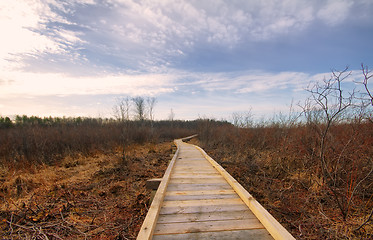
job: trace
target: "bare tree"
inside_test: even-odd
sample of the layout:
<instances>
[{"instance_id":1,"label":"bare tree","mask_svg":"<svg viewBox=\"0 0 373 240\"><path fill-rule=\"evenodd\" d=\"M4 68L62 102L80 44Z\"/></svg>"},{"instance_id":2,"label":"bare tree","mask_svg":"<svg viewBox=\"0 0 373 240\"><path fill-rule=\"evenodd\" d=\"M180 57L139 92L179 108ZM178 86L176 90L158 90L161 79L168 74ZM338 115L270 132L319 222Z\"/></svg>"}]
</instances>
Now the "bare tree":
<instances>
[{"instance_id":1,"label":"bare tree","mask_svg":"<svg viewBox=\"0 0 373 240\"><path fill-rule=\"evenodd\" d=\"M119 98L115 101L117 102L115 106L114 107L114 114L117 119L121 122L121 126L122 130L121 134L122 154L122 164L126 165L127 164L126 157L126 145L128 144L129 140L129 133L130 121L129 123L130 118L131 100L129 97L121 97L123 98Z\"/></svg>"},{"instance_id":2,"label":"bare tree","mask_svg":"<svg viewBox=\"0 0 373 240\"><path fill-rule=\"evenodd\" d=\"M243 112L233 112L232 115L233 124L237 127L242 128L248 128L253 126L254 125L253 116L251 109L250 110Z\"/></svg>"},{"instance_id":3,"label":"bare tree","mask_svg":"<svg viewBox=\"0 0 373 240\"><path fill-rule=\"evenodd\" d=\"M322 84L316 83L310 88L306 90L311 93L308 105L312 109L307 109L307 111L312 111L315 113L320 113L316 116L322 120L315 125L319 127L318 132L320 135L320 146L319 157L321 164L324 177L326 180L328 177L328 171L329 165L325 157L325 151L327 136L332 125L341 120L342 120L343 115L348 108L353 106L353 97L354 93L347 93L347 96L343 93L342 82L352 74L348 70L347 66L343 71L332 71L332 77L329 79L324 79Z\"/></svg>"},{"instance_id":4,"label":"bare tree","mask_svg":"<svg viewBox=\"0 0 373 240\"><path fill-rule=\"evenodd\" d=\"M156 102L157 104L157 99L154 97L149 97L146 99L148 111L150 121L154 121L154 109Z\"/></svg>"},{"instance_id":5,"label":"bare tree","mask_svg":"<svg viewBox=\"0 0 373 240\"><path fill-rule=\"evenodd\" d=\"M317 144L318 144L317 157L319 159L321 170L322 183L326 185L331 192L344 220L346 220L352 203L352 199L359 186L373 172L373 168L366 176L358 176L356 180L357 184L353 186L349 186L351 190L350 192L344 192L349 183L342 177L345 173L343 160L344 151L355 140L355 130L350 136L350 140L338 143L332 140L336 138L333 135L332 128L340 123L346 123L350 118L349 112L353 112L357 106L356 102L355 89L350 92L343 91L342 82L352 74L347 67L341 71L332 71L332 75L330 79L325 79L320 83L316 83L307 90L311 95L307 101L303 108L308 123L312 125L318 137ZM337 145L341 152L336 153Z\"/></svg>"},{"instance_id":6,"label":"bare tree","mask_svg":"<svg viewBox=\"0 0 373 240\"><path fill-rule=\"evenodd\" d=\"M132 101L134 104L135 119L140 121L144 121L146 118L146 106L144 97L141 97L140 96L132 98Z\"/></svg>"},{"instance_id":7,"label":"bare tree","mask_svg":"<svg viewBox=\"0 0 373 240\"><path fill-rule=\"evenodd\" d=\"M129 121L130 117L130 115L131 101L129 97L123 97L121 98L117 98L116 100L116 104L113 109L114 113L114 117L115 116L117 120L124 121Z\"/></svg>"}]
</instances>

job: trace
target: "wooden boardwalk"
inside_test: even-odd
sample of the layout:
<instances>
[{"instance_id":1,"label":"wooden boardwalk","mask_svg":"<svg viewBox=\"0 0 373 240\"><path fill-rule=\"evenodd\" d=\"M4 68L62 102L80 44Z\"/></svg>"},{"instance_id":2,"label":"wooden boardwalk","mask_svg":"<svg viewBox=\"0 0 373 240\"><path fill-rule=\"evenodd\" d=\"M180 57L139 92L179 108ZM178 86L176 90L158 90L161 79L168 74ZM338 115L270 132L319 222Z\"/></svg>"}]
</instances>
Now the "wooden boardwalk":
<instances>
[{"instance_id":1,"label":"wooden boardwalk","mask_svg":"<svg viewBox=\"0 0 373 240\"><path fill-rule=\"evenodd\" d=\"M243 187L199 147L176 140L178 148L161 182L149 211L138 236L137 240L148 239L161 240L178 239L294 239Z\"/></svg>"}]
</instances>

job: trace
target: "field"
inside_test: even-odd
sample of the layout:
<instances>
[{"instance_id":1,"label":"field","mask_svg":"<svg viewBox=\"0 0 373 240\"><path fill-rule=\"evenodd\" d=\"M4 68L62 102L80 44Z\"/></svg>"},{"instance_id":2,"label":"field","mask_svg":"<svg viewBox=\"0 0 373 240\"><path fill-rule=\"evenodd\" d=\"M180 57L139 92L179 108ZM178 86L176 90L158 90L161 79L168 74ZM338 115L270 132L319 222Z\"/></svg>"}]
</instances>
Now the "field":
<instances>
[{"instance_id":1,"label":"field","mask_svg":"<svg viewBox=\"0 0 373 240\"><path fill-rule=\"evenodd\" d=\"M51 119L42 121L38 118L24 116L24 121L11 127L0 129L1 149L0 193L0 226L1 238L9 239L135 239L149 206L150 192L145 189L146 180L156 177L161 177L171 158L172 139L192 133L181 123L173 122L174 128L166 132L162 131L164 123L158 122L154 129L147 123L118 123L96 119ZM126 131L125 137L122 131Z\"/></svg>"},{"instance_id":2,"label":"field","mask_svg":"<svg viewBox=\"0 0 373 240\"><path fill-rule=\"evenodd\" d=\"M372 213L373 205L373 146L373 123L365 120L335 123L329 128L322 145L323 134L324 125L289 121L281 121L238 127L226 122L204 119L189 122L183 121L116 121L108 119L44 119L22 116L15 122L0 128L0 156L1 160L0 185L0 225L2 238L25 239L135 239L149 206L150 192L145 189L146 180L163 175L172 154L171 148L173 139L198 133L199 137L191 142L201 146L233 176L298 239L371 239L373 235Z\"/></svg>"},{"instance_id":3,"label":"field","mask_svg":"<svg viewBox=\"0 0 373 240\"><path fill-rule=\"evenodd\" d=\"M43 166L30 172L26 170L17 172L13 177L3 174L2 179L2 193L7 192L5 200L1 205L1 217L7 220L2 222L3 237L11 237L24 239L37 237L43 239L49 238L76 239L83 239L87 237L91 239L108 239L135 238L149 205L149 195L144 186L147 179L161 176L168 162L171 146L168 142L159 145L149 144L131 146L128 152L129 164L124 165L120 155L114 153L105 155L101 154L87 157L82 156L74 159L67 157L57 165L51 166Z\"/></svg>"}]
</instances>

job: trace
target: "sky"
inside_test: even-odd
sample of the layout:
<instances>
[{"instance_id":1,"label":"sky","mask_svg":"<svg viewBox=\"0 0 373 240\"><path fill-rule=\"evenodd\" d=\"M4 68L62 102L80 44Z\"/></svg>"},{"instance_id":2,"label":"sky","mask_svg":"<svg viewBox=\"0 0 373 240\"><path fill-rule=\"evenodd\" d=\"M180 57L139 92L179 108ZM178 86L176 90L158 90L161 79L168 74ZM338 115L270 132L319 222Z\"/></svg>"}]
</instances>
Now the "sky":
<instances>
[{"instance_id":1,"label":"sky","mask_svg":"<svg viewBox=\"0 0 373 240\"><path fill-rule=\"evenodd\" d=\"M193 119L204 117L230 120L233 112L251 111L255 117L270 116L275 113L289 111L290 105L304 100L308 94L305 90L311 82L329 78L333 69L340 70L348 66L356 81L360 80L359 72L362 62L373 69L373 0L365 0L168 0L0 0L0 116L15 115L113 117L113 107L121 97L155 97L157 101L154 111L156 119L167 119L172 109L176 119Z\"/></svg>"}]
</instances>

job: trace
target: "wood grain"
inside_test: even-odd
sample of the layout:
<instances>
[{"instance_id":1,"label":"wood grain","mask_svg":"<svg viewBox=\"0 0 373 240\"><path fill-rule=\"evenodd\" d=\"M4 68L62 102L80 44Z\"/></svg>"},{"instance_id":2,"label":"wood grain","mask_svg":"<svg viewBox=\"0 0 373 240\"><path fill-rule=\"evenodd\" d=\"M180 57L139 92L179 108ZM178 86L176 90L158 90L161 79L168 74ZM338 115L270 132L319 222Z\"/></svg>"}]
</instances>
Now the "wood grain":
<instances>
[{"instance_id":1,"label":"wood grain","mask_svg":"<svg viewBox=\"0 0 373 240\"><path fill-rule=\"evenodd\" d=\"M205 232L195 233L177 234L159 235L155 235L152 240L246 240L250 239L257 240L257 239L264 240L271 240L273 239L266 229L253 229L249 230L245 230L225 231Z\"/></svg>"},{"instance_id":2,"label":"wood grain","mask_svg":"<svg viewBox=\"0 0 373 240\"><path fill-rule=\"evenodd\" d=\"M256 218L250 210L245 210L247 211L237 211L215 212L198 213L178 214L170 214L160 215L158 221L158 223L166 223L187 222L191 222L210 221L233 220L238 220Z\"/></svg>"},{"instance_id":3,"label":"wood grain","mask_svg":"<svg viewBox=\"0 0 373 240\"><path fill-rule=\"evenodd\" d=\"M154 232L154 235L163 234L171 234L180 233L178 234L187 233L205 232L218 231L224 231L258 229L264 228L262 224L255 218L250 218L252 219L234 220L211 221L201 222L165 223L158 223Z\"/></svg>"}]
</instances>

